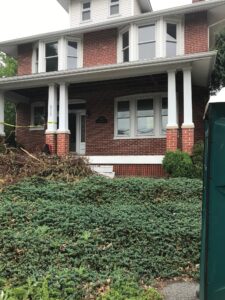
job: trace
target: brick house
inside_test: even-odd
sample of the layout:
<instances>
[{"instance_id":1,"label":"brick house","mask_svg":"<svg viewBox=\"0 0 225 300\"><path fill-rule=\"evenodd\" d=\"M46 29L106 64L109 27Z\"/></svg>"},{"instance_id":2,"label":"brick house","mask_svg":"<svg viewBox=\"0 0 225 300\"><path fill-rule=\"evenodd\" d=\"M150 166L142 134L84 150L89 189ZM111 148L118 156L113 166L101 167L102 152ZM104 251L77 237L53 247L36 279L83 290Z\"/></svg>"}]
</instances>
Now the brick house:
<instances>
[{"instance_id":1,"label":"brick house","mask_svg":"<svg viewBox=\"0 0 225 300\"><path fill-rule=\"evenodd\" d=\"M208 89L209 79L215 62L216 52L212 51L215 40L215 35L225 24L225 0L194 1L189 5L158 11L152 11L150 0L57 0L68 13L71 25L69 29L12 40L0 43L0 50L18 59L18 73L15 77L0 79L0 136L4 138L4 100L8 99L16 104L17 120L16 138L18 143L30 151L40 151L45 143L49 145L52 153L62 156L72 152L89 158L91 164L112 166L117 175L163 176L162 161L166 151L179 149L191 153L194 142L203 139L204 130L202 121L205 104L208 100Z\"/></svg>"}]
</instances>

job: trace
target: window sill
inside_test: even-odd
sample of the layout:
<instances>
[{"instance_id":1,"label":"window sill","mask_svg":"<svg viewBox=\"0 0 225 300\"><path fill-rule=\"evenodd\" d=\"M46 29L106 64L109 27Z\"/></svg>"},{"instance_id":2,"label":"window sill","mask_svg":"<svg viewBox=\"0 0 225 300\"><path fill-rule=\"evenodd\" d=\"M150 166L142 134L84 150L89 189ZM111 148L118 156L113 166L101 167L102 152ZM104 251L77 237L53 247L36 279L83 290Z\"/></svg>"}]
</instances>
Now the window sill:
<instances>
[{"instance_id":1,"label":"window sill","mask_svg":"<svg viewBox=\"0 0 225 300\"><path fill-rule=\"evenodd\" d=\"M134 140L139 139L137 140L142 139L166 139L166 136L164 135L160 135L162 136L138 136L126 137L118 136L114 136L114 140Z\"/></svg>"},{"instance_id":2,"label":"window sill","mask_svg":"<svg viewBox=\"0 0 225 300\"><path fill-rule=\"evenodd\" d=\"M90 23L92 22L92 19L88 20L80 21L80 25Z\"/></svg>"},{"instance_id":3,"label":"window sill","mask_svg":"<svg viewBox=\"0 0 225 300\"><path fill-rule=\"evenodd\" d=\"M33 131L43 131L46 129L43 127L34 127L36 128L31 128L28 130ZM31 124L31 126L32 126L32 125Z\"/></svg>"}]
</instances>

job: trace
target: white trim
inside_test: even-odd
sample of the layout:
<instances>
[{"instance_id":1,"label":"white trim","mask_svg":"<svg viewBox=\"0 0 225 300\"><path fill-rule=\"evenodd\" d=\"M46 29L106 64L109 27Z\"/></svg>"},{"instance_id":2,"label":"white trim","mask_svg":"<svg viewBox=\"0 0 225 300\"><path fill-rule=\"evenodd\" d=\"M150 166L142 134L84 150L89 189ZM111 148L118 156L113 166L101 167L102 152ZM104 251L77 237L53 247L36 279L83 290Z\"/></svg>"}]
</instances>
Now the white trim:
<instances>
[{"instance_id":1,"label":"white trim","mask_svg":"<svg viewBox=\"0 0 225 300\"><path fill-rule=\"evenodd\" d=\"M57 86L55 85L51 85L49 86L48 97L48 110L47 127L46 134L51 133L56 133L57 129Z\"/></svg>"},{"instance_id":2,"label":"white trim","mask_svg":"<svg viewBox=\"0 0 225 300\"><path fill-rule=\"evenodd\" d=\"M131 43L131 26L125 26L127 27L123 27L119 32L117 42L117 62L119 63L123 63L123 35L127 32L128 32L129 38L129 62L131 59L131 48L135 46Z\"/></svg>"},{"instance_id":3,"label":"white trim","mask_svg":"<svg viewBox=\"0 0 225 300\"><path fill-rule=\"evenodd\" d=\"M32 74L35 74L39 72L39 43L35 43L33 46L32 57ZM36 53L37 55L36 51L38 50L38 62L36 59Z\"/></svg>"},{"instance_id":4,"label":"white trim","mask_svg":"<svg viewBox=\"0 0 225 300\"><path fill-rule=\"evenodd\" d=\"M128 164L141 165L145 165L150 164L157 165L157 164L161 165L164 157L163 155L146 155L142 156L138 155L137 156L133 155L134 156L85 156L89 161L89 163L95 165L99 165L103 164L104 165L113 164L130 165Z\"/></svg>"},{"instance_id":5,"label":"white trim","mask_svg":"<svg viewBox=\"0 0 225 300\"><path fill-rule=\"evenodd\" d=\"M0 136L3 137L5 136L4 126L3 122L4 124L5 120L4 117L5 119L4 113L5 101L4 92L2 91L0 91Z\"/></svg>"},{"instance_id":6,"label":"white trim","mask_svg":"<svg viewBox=\"0 0 225 300\"><path fill-rule=\"evenodd\" d=\"M77 68L73 69L76 70L78 68L82 68L83 66L83 46L82 39L77 37L66 37L65 40L66 40L65 47L65 61L66 59L65 69L68 70L68 47L67 49L68 42L76 42L77 44Z\"/></svg>"},{"instance_id":7,"label":"white trim","mask_svg":"<svg viewBox=\"0 0 225 300\"><path fill-rule=\"evenodd\" d=\"M184 121L182 126L187 126L194 125L193 122L193 114L192 95L192 73L191 68L184 68L183 71L183 91L184 97L183 101L184 117Z\"/></svg>"},{"instance_id":8,"label":"white trim","mask_svg":"<svg viewBox=\"0 0 225 300\"><path fill-rule=\"evenodd\" d=\"M80 5L80 22L81 24L89 22L91 22L92 16L91 18L92 14L92 0L81 0ZM83 12L90 12L90 19L84 20L83 19ZM86 3L90 3L90 8L86 9L84 9L83 5Z\"/></svg>"},{"instance_id":9,"label":"white trim","mask_svg":"<svg viewBox=\"0 0 225 300\"><path fill-rule=\"evenodd\" d=\"M61 83L60 85L59 92L60 96L59 97L59 127L56 133L69 132L68 115L69 114L68 109L68 87L66 83Z\"/></svg>"},{"instance_id":10,"label":"white trim","mask_svg":"<svg viewBox=\"0 0 225 300\"><path fill-rule=\"evenodd\" d=\"M108 1L109 5L109 9L108 16L109 18L118 17L120 14L120 10L121 0L116 0L118 1L114 3L110 2L113 0L108 0L109 2ZM111 7L112 7L114 6L118 6L119 10L118 8L118 13L116 14L111 14Z\"/></svg>"},{"instance_id":11,"label":"white trim","mask_svg":"<svg viewBox=\"0 0 225 300\"><path fill-rule=\"evenodd\" d=\"M115 98L114 101L114 139L118 140L119 139L143 139L150 138L148 139L155 138L163 138L167 137L162 133L161 119L162 121L161 114L161 99L164 97L168 97L166 92L163 93L159 92L157 93L150 93L130 95ZM154 117L154 133L151 135L141 135L137 134L137 127L136 129L137 123L137 118L136 114L137 106L137 101L139 100L146 99L150 99L148 98L153 99ZM130 135L128 136L121 136L116 133L118 133L117 126L117 103L122 101L129 101L130 105Z\"/></svg>"}]
</instances>

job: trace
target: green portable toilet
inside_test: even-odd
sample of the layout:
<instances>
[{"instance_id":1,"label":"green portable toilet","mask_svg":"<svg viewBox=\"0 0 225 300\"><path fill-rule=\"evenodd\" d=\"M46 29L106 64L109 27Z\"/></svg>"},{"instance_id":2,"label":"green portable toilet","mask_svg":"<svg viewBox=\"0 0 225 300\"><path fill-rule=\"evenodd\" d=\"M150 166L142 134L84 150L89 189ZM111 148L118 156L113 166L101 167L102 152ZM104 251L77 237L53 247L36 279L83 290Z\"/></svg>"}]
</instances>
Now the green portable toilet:
<instances>
[{"instance_id":1,"label":"green portable toilet","mask_svg":"<svg viewBox=\"0 0 225 300\"><path fill-rule=\"evenodd\" d=\"M205 119L205 141L204 176L204 191L202 221L202 240L201 263L200 296L200 300L225 300L225 87L216 96L212 96L206 108Z\"/></svg>"}]
</instances>

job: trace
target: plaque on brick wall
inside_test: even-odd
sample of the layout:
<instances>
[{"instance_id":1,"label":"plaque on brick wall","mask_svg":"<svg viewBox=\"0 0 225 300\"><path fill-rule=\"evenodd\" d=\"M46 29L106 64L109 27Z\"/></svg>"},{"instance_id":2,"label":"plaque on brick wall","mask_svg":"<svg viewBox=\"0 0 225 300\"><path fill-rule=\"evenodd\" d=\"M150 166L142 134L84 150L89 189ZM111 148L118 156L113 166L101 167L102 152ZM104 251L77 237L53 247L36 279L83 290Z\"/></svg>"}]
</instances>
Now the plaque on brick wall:
<instances>
[{"instance_id":1,"label":"plaque on brick wall","mask_svg":"<svg viewBox=\"0 0 225 300\"><path fill-rule=\"evenodd\" d=\"M109 123L108 122L108 121L106 117L105 116L101 116L96 119L96 123L101 124Z\"/></svg>"}]
</instances>

